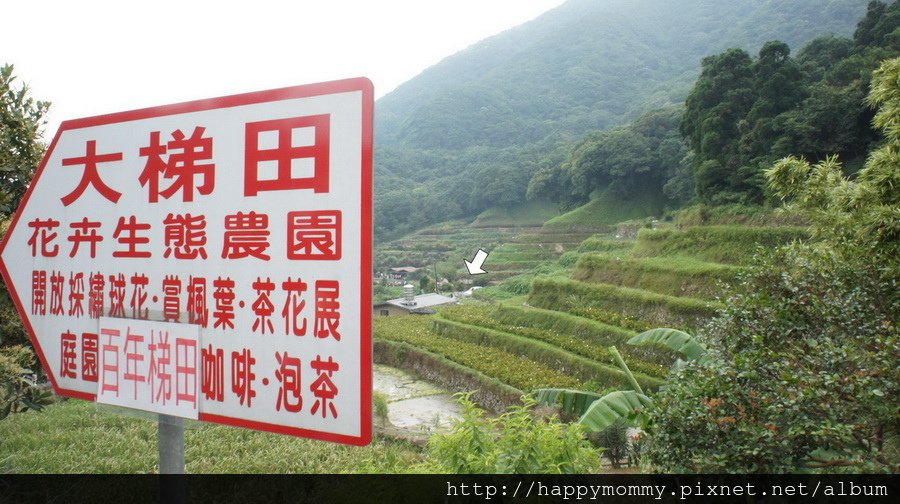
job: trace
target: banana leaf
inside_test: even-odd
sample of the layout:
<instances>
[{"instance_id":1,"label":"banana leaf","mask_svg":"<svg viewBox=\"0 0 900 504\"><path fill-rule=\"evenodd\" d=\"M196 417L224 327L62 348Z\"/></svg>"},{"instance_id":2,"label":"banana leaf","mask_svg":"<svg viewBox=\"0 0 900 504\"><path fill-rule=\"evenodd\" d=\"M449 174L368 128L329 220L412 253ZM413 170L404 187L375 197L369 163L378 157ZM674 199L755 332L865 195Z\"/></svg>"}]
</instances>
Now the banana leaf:
<instances>
[{"instance_id":1,"label":"banana leaf","mask_svg":"<svg viewBox=\"0 0 900 504\"><path fill-rule=\"evenodd\" d=\"M689 334L679 330L667 328L658 328L643 332L629 339L627 343L633 345L657 345L669 348L684 355L688 361L690 361L702 358L706 353L706 348Z\"/></svg>"},{"instance_id":2,"label":"banana leaf","mask_svg":"<svg viewBox=\"0 0 900 504\"><path fill-rule=\"evenodd\" d=\"M593 402L577 423L584 425L591 431L602 431L613 425L618 419L626 419L630 416L638 414L646 407L652 404L652 400L643 394L630 390L612 392Z\"/></svg>"}]
</instances>

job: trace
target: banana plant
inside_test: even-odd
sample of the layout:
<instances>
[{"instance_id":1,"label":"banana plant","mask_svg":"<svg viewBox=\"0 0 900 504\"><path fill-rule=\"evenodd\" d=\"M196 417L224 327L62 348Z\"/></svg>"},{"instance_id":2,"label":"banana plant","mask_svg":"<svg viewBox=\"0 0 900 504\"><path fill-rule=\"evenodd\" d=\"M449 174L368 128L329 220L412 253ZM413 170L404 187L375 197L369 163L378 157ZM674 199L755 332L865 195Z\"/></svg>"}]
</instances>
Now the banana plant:
<instances>
[{"instance_id":1,"label":"banana plant","mask_svg":"<svg viewBox=\"0 0 900 504\"><path fill-rule=\"evenodd\" d=\"M615 346L610 346L609 350L614 359L623 372L632 389L616 391L603 395L590 392L555 388L537 389L533 394L538 403L556 405L565 413L579 416L578 423L584 426L591 431L599 432L611 427L617 420L638 417L643 409L652 404L652 399L645 394ZM686 332L667 328L659 328L643 332L629 339L627 343L633 345L655 345L664 346L680 353L688 361L702 361L706 355L706 348ZM675 366L683 365L684 361L679 359Z\"/></svg>"}]
</instances>

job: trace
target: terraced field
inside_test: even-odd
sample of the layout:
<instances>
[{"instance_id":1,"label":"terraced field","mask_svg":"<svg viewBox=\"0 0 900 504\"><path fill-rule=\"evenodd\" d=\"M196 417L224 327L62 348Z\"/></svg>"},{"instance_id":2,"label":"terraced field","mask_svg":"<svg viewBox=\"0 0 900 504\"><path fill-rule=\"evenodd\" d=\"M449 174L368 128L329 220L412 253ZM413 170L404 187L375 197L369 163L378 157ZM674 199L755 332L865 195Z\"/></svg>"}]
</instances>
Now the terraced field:
<instances>
[{"instance_id":1,"label":"terraced field","mask_svg":"<svg viewBox=\"0 0 900 504\"><path fill-rule=\"evenodd\" d=\"M496 410L515 402L520 394L541 387L563 387L599 391L628 387L621 371L613 361L608 347L615 345L642 386L651 391L660 386L676 356L666 349L635 347L626 343L635 333L654 327L674 327L693 331L703 326L722 306L719 300L724 285L736 278L750 253L757 247L771 247L808 237L804 228L723 225L640 230L636 239L617 238L614 233L561 232L545 229L521 229L493 251L486 269L508 276L498 285L478 292L506 292L509 296L493 296L501 302L452 306L431 317L400 317L375 320L376 356L395 366L413 368L453 390L480 390L475 399Z\"/></svg>"}]
</instances>

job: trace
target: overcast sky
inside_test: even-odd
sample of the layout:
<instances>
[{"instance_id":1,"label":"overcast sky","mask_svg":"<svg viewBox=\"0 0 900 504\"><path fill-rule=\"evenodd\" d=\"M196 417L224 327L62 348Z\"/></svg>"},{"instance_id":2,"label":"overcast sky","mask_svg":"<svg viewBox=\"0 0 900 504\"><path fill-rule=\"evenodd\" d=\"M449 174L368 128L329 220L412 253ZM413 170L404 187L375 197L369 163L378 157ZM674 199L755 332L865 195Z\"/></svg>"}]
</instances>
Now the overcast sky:
<instances>
[{"instance_id":1,"label":"overcast sky","mask_svg":"<svg viewBox=\"0 0 900 504\"><path fill-rule=\"evenodd\" d=\"M4 4L0 40L0 63L14 63L19 83L26 82L35 98L53 102L44 136L49 141L63 120L211 97L360 76L368 77L374 84L377 99L438 61L483 39L534 18L560 4L565 0L464 0L442 1L418 0L258 0L246 1L154 0L147 2L92 0L18 0Z\"/></svg>"}]
</instances>

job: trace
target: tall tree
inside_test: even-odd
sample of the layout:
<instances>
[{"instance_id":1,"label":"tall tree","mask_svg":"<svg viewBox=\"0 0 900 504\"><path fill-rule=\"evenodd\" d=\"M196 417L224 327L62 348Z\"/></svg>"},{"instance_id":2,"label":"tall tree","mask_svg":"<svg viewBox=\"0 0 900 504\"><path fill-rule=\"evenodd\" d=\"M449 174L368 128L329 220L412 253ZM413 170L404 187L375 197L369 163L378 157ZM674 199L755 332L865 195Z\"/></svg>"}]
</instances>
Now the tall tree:
<instances>
[{"instance_id":1,"label":"tall tree","mask_svg":"<svg viewBox=\"0 0 900 504\"><path fill-rule=\"evenodd\" d=\"M44 116L49 108L50 102L36 101L30 96L28 87L24 85L16 88L14 84L13 66L8 64L0 67L0 214L8 215L14 212L25 192L43 155L44 146L41 142L41 128L45 123Z\"/></svg>"}]
</instances>

